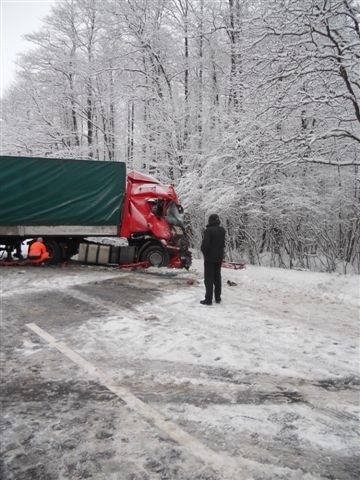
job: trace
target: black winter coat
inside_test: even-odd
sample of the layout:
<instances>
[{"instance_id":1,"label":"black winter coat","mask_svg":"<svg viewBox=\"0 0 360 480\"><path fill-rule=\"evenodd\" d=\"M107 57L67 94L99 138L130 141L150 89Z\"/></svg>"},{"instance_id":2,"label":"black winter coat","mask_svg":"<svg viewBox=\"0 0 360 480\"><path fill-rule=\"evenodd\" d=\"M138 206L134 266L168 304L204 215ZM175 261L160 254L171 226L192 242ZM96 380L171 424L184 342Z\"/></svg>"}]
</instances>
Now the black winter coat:
<instances>
[{"instance_id":1,"label":"black winter coat","mask_svg":"<svg viewBox=\"0 0 360 480\"><path fill-rule=\"evenodd\" d=\"M204 260L208 262L220 262L224 259L225 237L225 229L217 223L213 224L208 224L205 230L201 246L201 250L204 256Z\"/></svg>"}]
</instances>

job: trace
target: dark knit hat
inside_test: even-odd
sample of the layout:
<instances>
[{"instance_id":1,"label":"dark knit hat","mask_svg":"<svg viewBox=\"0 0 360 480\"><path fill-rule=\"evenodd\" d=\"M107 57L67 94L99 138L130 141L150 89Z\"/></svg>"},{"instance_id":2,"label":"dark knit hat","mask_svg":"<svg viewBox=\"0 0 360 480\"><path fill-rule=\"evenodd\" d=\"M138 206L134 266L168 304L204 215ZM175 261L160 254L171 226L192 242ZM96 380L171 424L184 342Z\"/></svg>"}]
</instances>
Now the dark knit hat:
<instances>
[{"instance_id":1,"label":"dark knit hat","mask_svg":"<svg viewBox=\"0 0 360 480\"><path fill-rule=\"evenodd\" d=\"M216 214L212 214L209 216L208 223L210 225L218 225L220 224L220 220L218 215Z\"/></svg>"}]
</instances>

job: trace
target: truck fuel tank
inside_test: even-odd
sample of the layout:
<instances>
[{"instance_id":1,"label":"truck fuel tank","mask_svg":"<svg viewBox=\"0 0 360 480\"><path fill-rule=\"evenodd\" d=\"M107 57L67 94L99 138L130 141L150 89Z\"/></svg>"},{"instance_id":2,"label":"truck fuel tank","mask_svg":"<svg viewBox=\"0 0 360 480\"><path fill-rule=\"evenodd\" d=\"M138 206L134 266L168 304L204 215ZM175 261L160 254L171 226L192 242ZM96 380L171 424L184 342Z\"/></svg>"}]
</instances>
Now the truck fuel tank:
<instances>
[{"instance_id":1,"label":"truck fuel tank","mask_svg":"<svg viewBox=\"0 0 360 480\"><path fill-rule=\"evenodd\" d=\"M99 264L103 265L110 264L129 264L135 262L136 246L125 246L121 247L117 246L102 245L85 243L81 243L79 247L78 261L89 264Z\"/></svg>"}]
</instances>

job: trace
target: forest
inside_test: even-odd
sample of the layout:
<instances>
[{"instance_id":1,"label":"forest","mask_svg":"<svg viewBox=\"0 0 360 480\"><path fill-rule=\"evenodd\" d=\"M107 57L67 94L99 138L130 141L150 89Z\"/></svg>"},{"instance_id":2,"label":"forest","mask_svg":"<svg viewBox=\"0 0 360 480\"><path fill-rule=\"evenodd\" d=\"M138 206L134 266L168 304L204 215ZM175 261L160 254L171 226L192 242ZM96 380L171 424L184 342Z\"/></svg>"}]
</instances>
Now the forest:
<instances>
[{"instance_id":1,"label":"forest","mask_svg":"<svg viewBox=\"0 0 360 480\"><path fill-rule=\"evenodd\" d=\"M126 161L128 169L139 170L176 186L185 210L193 248L197 251L209 213L218 213L227 232L227 259L277 267L346 273L360 273L360 1L355 0L62 0L55 3L40 29L26 35L30 48L18 57L16 79L1 98L1 154L12 155Z\"/></svg>"}]
</instances>

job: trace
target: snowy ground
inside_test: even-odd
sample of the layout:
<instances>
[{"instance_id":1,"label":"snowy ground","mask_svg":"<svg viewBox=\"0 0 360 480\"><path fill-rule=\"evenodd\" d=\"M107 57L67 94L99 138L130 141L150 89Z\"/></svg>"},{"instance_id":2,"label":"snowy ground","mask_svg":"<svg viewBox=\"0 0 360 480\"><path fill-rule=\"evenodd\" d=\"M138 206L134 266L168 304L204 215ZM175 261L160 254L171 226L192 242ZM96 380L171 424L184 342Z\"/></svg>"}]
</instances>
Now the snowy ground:
<instances>
[{"instance_id":1,"label":"snowy ground","mask_svg":"<svg viewBox=\"0 0 360 480\"><path fill-rule=\"evenodd\" d=\"M209 307L199 305L204 293L201 262L196 261L189 272L154 269L133 272L101 267L88 267L72 264L65 268L46 267L2 268L0 272L3 379L1 478L8 480L56 480L60 479L133 480L356 479L360 476L359 449L359 277L335 275L252 267L236 271L223 269L223 303ZM237 284L229 287L227 280Z\"/></svg>"}]
</instances>

